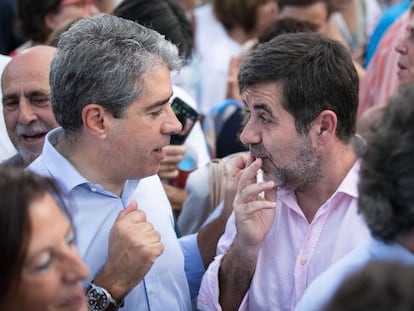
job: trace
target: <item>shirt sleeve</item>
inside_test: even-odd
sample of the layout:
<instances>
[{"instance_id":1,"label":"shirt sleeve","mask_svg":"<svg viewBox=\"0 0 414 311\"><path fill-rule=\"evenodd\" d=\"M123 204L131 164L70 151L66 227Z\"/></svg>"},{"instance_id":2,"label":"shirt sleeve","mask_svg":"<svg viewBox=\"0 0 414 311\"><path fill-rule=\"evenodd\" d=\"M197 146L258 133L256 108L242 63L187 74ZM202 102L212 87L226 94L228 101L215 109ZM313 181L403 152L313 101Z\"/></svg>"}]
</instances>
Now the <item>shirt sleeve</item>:
<instances>
[{"instance_id":1,"label":"shirt sleeve","mask_svg":"<svg viewBox=\"0 0 414 311\"><path fill-rule=\"evenodd\" d=\"M193 234L191 235L184 236L179 239L180 246L183 252L184 258L184 266L185 272L190 290L191 298L195 298L198 294L200 286L201 280L205 271L203 260L202 260L197 241L197 234Z\"/></svg>"},{"instance_id":2,"label":"shirt sleeve","mask_svg":"<svg viewBox=\"0 0 414 311\"><path fill-rule=\"evenodd\" d=\"M233 242L236 232L234 212L230 217L227 223L225 232L218 242L217 251L217 255L214 260L209 266L203 277L201 284L197 307L200 311L213 310L218 311L222 310L219 301L219 285L218 274L220 267L222 259L229 249Z\"/></svg>"}]
</instances>

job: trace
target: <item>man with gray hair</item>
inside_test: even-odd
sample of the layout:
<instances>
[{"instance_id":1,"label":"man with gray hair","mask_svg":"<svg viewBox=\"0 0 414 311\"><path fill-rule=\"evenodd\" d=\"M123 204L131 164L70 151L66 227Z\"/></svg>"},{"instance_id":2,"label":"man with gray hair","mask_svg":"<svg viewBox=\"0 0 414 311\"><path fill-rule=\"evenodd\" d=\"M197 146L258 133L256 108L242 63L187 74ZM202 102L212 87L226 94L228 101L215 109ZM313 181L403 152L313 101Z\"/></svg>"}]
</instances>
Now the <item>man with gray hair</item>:
<instances>
[{"instance_id":1,"label":"man with gray hair","mask_svg":"<svg viewBox=\"0 0 414 311\"><path fill-rule=\"evenodd\" d=\"M123 305L122 310L191 310L190 294L184 268L184 257L174 231L174 221L170 205L157 175L161 161L166 155L164 148L170 143L170 135L181 130L181 125L170 106L171 91L170 70L179 68L180 64L177 47L167 41L159 34L135 23L112 16L102 14L76 22L70 29L61 35L56 55L52 63L50 79L52 107L60 127L47 134L42 154L28 169L56 179L71 201L73 221L76 229L78 245L81 255L90 268L91 274L85 285L89 310L115 310Z\"/></svg>"},{"instance_id":2,"label":"man with gray hair","mask_svg":"<svg viewBox=\"0 0 414 311\"><path fill-rule=\"evenodd\" d=\"M16 154L2 162L2 165L17 167L27 167L41 153L45 137L48 131L58 126L54 116L50 102L49 93L49 78L50 66L56 49L49 46L38 45L27 49L21 53L12 58L4 70L1 80L1 86L3 94L2 105L5 124L9 138L17 150Z\"/></svg>"}]
</instances>

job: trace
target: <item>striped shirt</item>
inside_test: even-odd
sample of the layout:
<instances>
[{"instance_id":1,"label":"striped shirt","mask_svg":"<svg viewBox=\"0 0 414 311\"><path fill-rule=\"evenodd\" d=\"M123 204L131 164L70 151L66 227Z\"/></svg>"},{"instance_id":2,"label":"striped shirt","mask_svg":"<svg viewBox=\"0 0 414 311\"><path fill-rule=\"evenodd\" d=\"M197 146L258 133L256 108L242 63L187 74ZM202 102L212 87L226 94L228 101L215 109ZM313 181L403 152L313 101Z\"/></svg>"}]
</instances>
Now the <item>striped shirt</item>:
<instances>
[{"instance_id":1,"label":"striped shirt","mask_svg":"<svg viewBox=\"0 0 414 311\"><path fill-rule=\"evenodd\" d=\"M399 85L399 81L397 73L398 69L397 62L398 64L399 55L395 50L395 48L401 39L409 22L409 14L408 9L404 14L400 16L386 32L383 37L374 56L367 69L364 79L360 83L358 117L358 120L368 108L378 105L386 105L388 99L393 93L397 91Z\"/></svg>"}]
</instances>

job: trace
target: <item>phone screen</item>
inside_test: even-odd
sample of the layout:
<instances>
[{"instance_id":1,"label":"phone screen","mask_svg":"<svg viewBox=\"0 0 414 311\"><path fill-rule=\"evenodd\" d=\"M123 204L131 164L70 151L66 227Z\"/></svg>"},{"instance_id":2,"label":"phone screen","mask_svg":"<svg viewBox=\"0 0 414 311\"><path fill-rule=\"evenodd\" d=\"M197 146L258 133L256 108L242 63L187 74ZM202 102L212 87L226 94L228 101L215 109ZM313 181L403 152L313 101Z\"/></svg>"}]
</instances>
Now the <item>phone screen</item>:
<instances>
[{"instance_id":1,"label":"phone screen","mask_svg":"<svg viewBox=\"0 0 414 311\"><path fill-rule=\"evenodd\" d=\"M199 116L198 112L182 100L177 97L172 101L171 107L178 119L182 125L182 130L178 133L171 135L171 144L176 145L183 144L191 131Z\"/></svg>"}]
</instances>

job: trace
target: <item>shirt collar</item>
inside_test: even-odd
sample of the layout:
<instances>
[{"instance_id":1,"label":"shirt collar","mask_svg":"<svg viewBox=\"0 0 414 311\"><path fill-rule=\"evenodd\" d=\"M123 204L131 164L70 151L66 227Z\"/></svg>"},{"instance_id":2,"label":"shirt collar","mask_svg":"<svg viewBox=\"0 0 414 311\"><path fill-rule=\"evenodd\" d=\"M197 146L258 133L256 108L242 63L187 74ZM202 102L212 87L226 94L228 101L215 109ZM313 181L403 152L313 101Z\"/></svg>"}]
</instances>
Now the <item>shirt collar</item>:
<instances>
[{"instance_id":1,"label":"shirt collar","mask_svg":"<svg viewBox=\"0 0 414 311\"><path fill-rule=\"evenodd\" d=\"M357 160L351 168L341 183L333 194L322 206L325 206L325 203L329 202L335 197L339 194L344 194L353 198L358 198L358 190L357 186L359 178L360 160ZM295 192L291 190L280 188L278 188L277 192L277 198L289 207L293 209L298 213L302 214L301 210L297 203Z\"/></svg>"},{"instance_id":2,"label":"shirt collar","mask_svg":"<svg viewBox=\"0 0 414 311\"><path fill-rule=\"evenodd\" d=\"M337 193L342 193L346 194L355 198L358 198L358 185L360 166L360 160L357 160L352 167L342 182L339 186L336 192Z\"/></svg>"},{"instance_id":3,"label":"shirt collar","mask_svg":"<svg viewBox=\"0 0 414 311\"><path fill-rule=\"evenodd\" d=\"M61 127L54 129L47 134L43 148L42 155L43 165L45 166L52 176L59 180L59 184L64 194L68 196L73 189L79 186L84 185L102 193L110 194L110 192L105 190L101 185L96 185L91 183L81 175L71 163L61 154L57 150L54 146L64 138L64 131ZM139 180L127 180L124 186L121 196L123 201L127 202L135 189L138 186Z\"/></svg>"}]
</instances>

